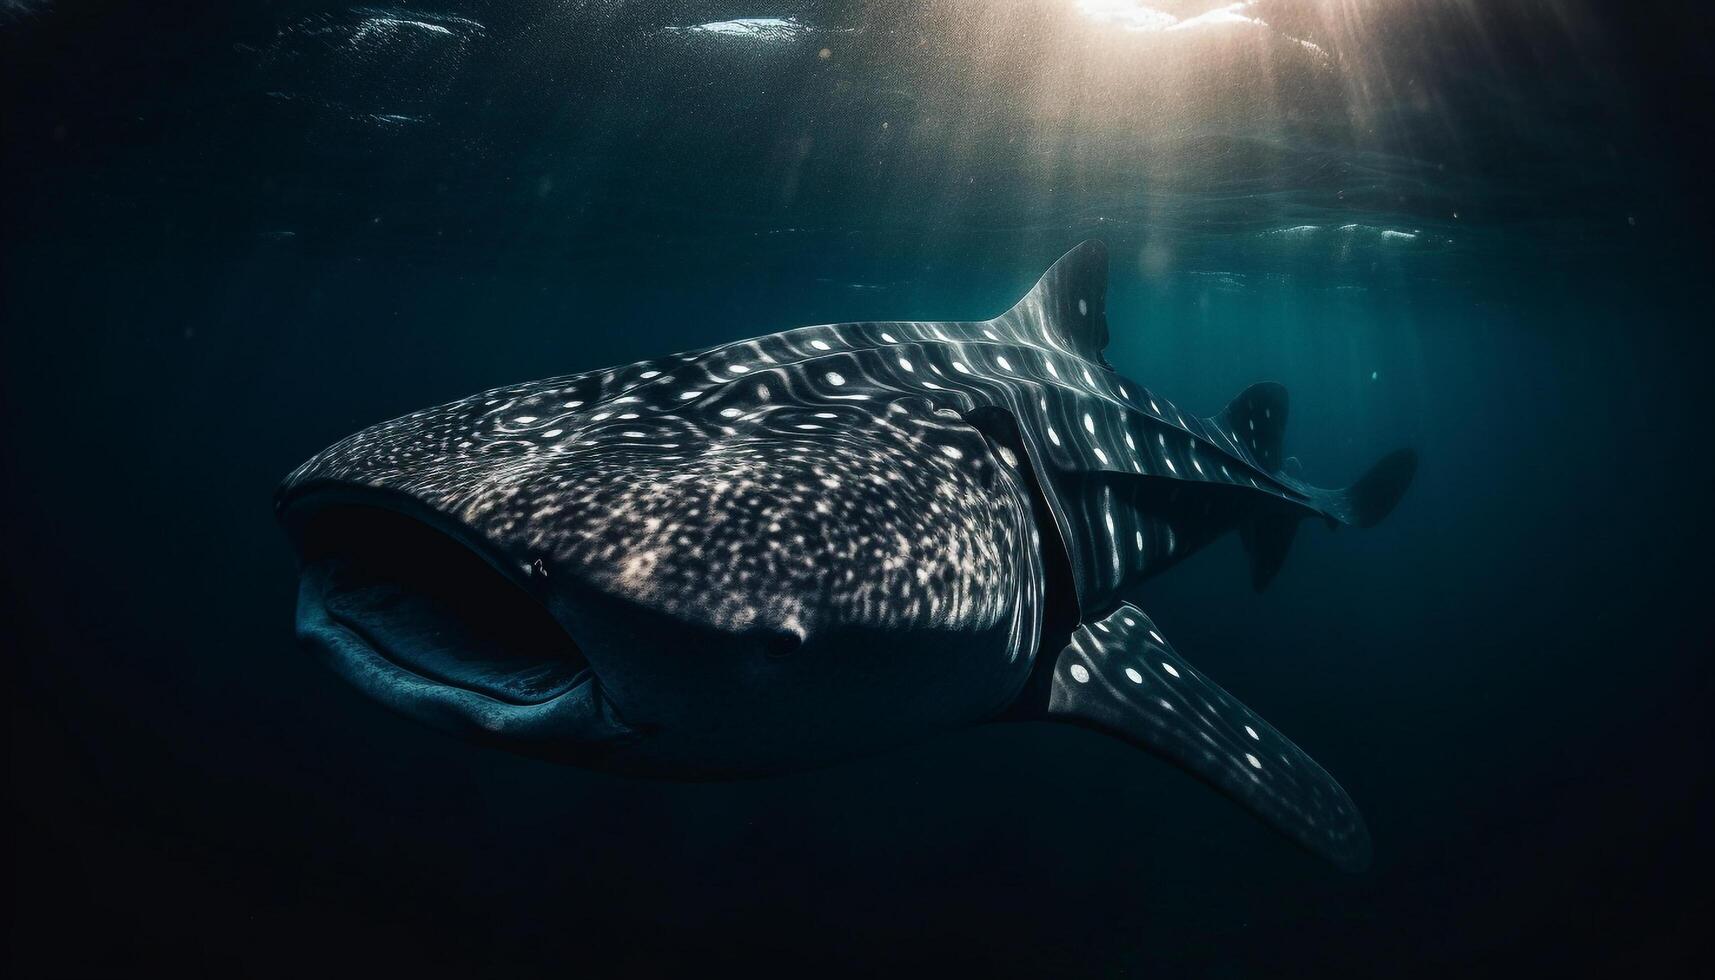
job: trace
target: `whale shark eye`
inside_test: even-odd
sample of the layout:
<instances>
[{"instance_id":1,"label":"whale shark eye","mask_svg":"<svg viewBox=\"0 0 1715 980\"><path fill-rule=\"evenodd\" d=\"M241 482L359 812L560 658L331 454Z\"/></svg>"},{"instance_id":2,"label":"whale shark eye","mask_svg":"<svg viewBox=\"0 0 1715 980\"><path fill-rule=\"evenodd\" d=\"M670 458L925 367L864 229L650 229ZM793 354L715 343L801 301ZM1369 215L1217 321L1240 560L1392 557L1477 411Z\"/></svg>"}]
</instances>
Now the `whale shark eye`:
<instances>
[{"instance_id":1,"label":"whale shark eye","mask_svg":"<svg viewBox=\"0 0 1715 980\"><path fill-rule=\"evenodd\" d=\"M763 638L762 645L765 655L770 659L782 659L796 654L802 648L802 641L795 635L788 633L772 633Z\"/></svg>"}]
</instances>

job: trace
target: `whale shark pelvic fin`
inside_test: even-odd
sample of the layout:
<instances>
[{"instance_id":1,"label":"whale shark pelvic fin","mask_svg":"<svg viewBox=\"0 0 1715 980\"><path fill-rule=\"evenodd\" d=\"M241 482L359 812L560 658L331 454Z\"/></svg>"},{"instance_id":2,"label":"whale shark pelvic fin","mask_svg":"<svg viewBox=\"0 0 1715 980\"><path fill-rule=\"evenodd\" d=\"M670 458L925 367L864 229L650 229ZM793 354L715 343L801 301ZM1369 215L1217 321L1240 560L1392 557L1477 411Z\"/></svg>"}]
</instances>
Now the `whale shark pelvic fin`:
<instances>
[{"instance_id":1,"label":"whale shark pelvic fin","mask_svg":"<svg viewBox=\"0 0 1715 980\"><path fill-rule=\"evenodd\" d=\"M1046 717L1101 731L1165 757L1243 805L1280 832L1347 871L1362 871L1370 864L1371 844L1363 819L1344 789L1303 751L1178 656L1143 612L1126 602L1102 621L1081 626L1055 661Z\"/></svg>"}]
</instances>

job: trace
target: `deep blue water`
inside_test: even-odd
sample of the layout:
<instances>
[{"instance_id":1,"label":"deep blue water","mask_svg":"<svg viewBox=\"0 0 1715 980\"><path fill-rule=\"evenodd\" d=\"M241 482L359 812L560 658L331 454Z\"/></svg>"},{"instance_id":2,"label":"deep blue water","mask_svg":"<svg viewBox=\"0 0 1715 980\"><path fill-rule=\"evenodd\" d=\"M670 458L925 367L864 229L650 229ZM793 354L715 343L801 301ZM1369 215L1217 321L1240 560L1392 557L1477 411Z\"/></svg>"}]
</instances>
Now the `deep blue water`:
<instances>
[{"instance_id":1,"label":"deep blue water","mask_svg":"<svg viewBox=\"0 0 1715 980\"><path fill-rule=\"evenodd\" d=\"M1376 3L1209 3L645 4L448 3L0 4L4 203L0 285L11 901L6 954L18 977L174 965L198 974L480 970L594 976L919 966L1044 975L1686 974L1708 958L1710 792L1710 374L1706 32L1675 5ZM273 486L310 452L359 427L492 385L602 366L819 321L988 317L1008 306L1063 249L1100 236L1113 252L1110 359L1120 371L1205 414L1257 379L1283 381L1294 397L1288 447L1321 483L1341 484L1397 445L1421 452L1419 479L1393 518L1367 533L1306 526L1273 588L1253 594L1237 542L1224 541L1149 585L1145 605L1179 650L1319 759L1359 802L1377 843L1374 869L1349 877L1300 852L1193 779L1120 743L1048 724L991 726L815 773L732 784L679 785L588 773L462 743L384 712L296 648L293 558L270 512Z\"/></svg>"}]
</instances>

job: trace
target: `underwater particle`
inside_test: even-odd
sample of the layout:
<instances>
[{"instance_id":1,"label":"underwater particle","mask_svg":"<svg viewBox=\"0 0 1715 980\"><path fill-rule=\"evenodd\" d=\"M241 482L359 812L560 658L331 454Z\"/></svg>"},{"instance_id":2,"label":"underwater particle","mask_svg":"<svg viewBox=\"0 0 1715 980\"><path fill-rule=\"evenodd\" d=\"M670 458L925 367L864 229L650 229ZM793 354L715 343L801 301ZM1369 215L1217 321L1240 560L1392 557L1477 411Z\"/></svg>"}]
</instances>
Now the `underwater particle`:
<instances>
[{"instance_id":1,"label":"underwater particle","mask_svg":"<svg viewBox=\"0 0 1715 980\"><path fill-rule=\"evenodd\" d=\"M819 50L818 54L818 58L822 60L826 60L830 59L832 54L831 49L824 47Z\"/></svg>"},{"instance_id":2,"label":"underwater particle","mask_svg":"<svg viewBox=\"0 0 1715 980\"><path fill-rule=\"evenodd\" d=\"M1376 381L1378 378L1379 371L1372 371L1370 378L1371 381Z\"/></svg>"}]
</instances>

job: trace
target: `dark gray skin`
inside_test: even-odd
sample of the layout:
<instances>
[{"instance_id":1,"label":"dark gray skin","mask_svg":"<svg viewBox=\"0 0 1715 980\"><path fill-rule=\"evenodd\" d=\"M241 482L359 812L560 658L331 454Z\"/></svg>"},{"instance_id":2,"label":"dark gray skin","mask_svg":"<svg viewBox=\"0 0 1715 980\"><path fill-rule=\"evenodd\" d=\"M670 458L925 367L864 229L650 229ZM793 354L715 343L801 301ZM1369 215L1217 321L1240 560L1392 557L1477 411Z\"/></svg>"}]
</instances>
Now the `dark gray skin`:
<instances>
[{"instance_id":1,"label":"dark gray skin","mask_svg":"<svg viewBox=\"0 0 1715 980\"><path fill-rule=\"evenodd\" d=\"M820 765L990 719L1052 717L1108 732L1172 759L1247 805L1290 837L1349 868L1367 863L1368 837L1344 790L1304 754L1183 662L1127 598L1140 583L1229 529L1242 532L1259 589L1275 574L1302 517L1367 526L1390 511L1412 477L1414 457L1395 453L1347 491L1307 485L1280 451L1287 401L1279 385L1254 385L1213 419L1190 418L1104 364L1106 251L1093 241L1068 252L1014 308L992 321L857 323L810 327L633 365L486 392L361 431L315 456L284 481L277 506L303 560L298 630L339 672L384 703L427 722L531 752L607 769L684 778L754 775Z\"/></svg>"}]
</instances>

